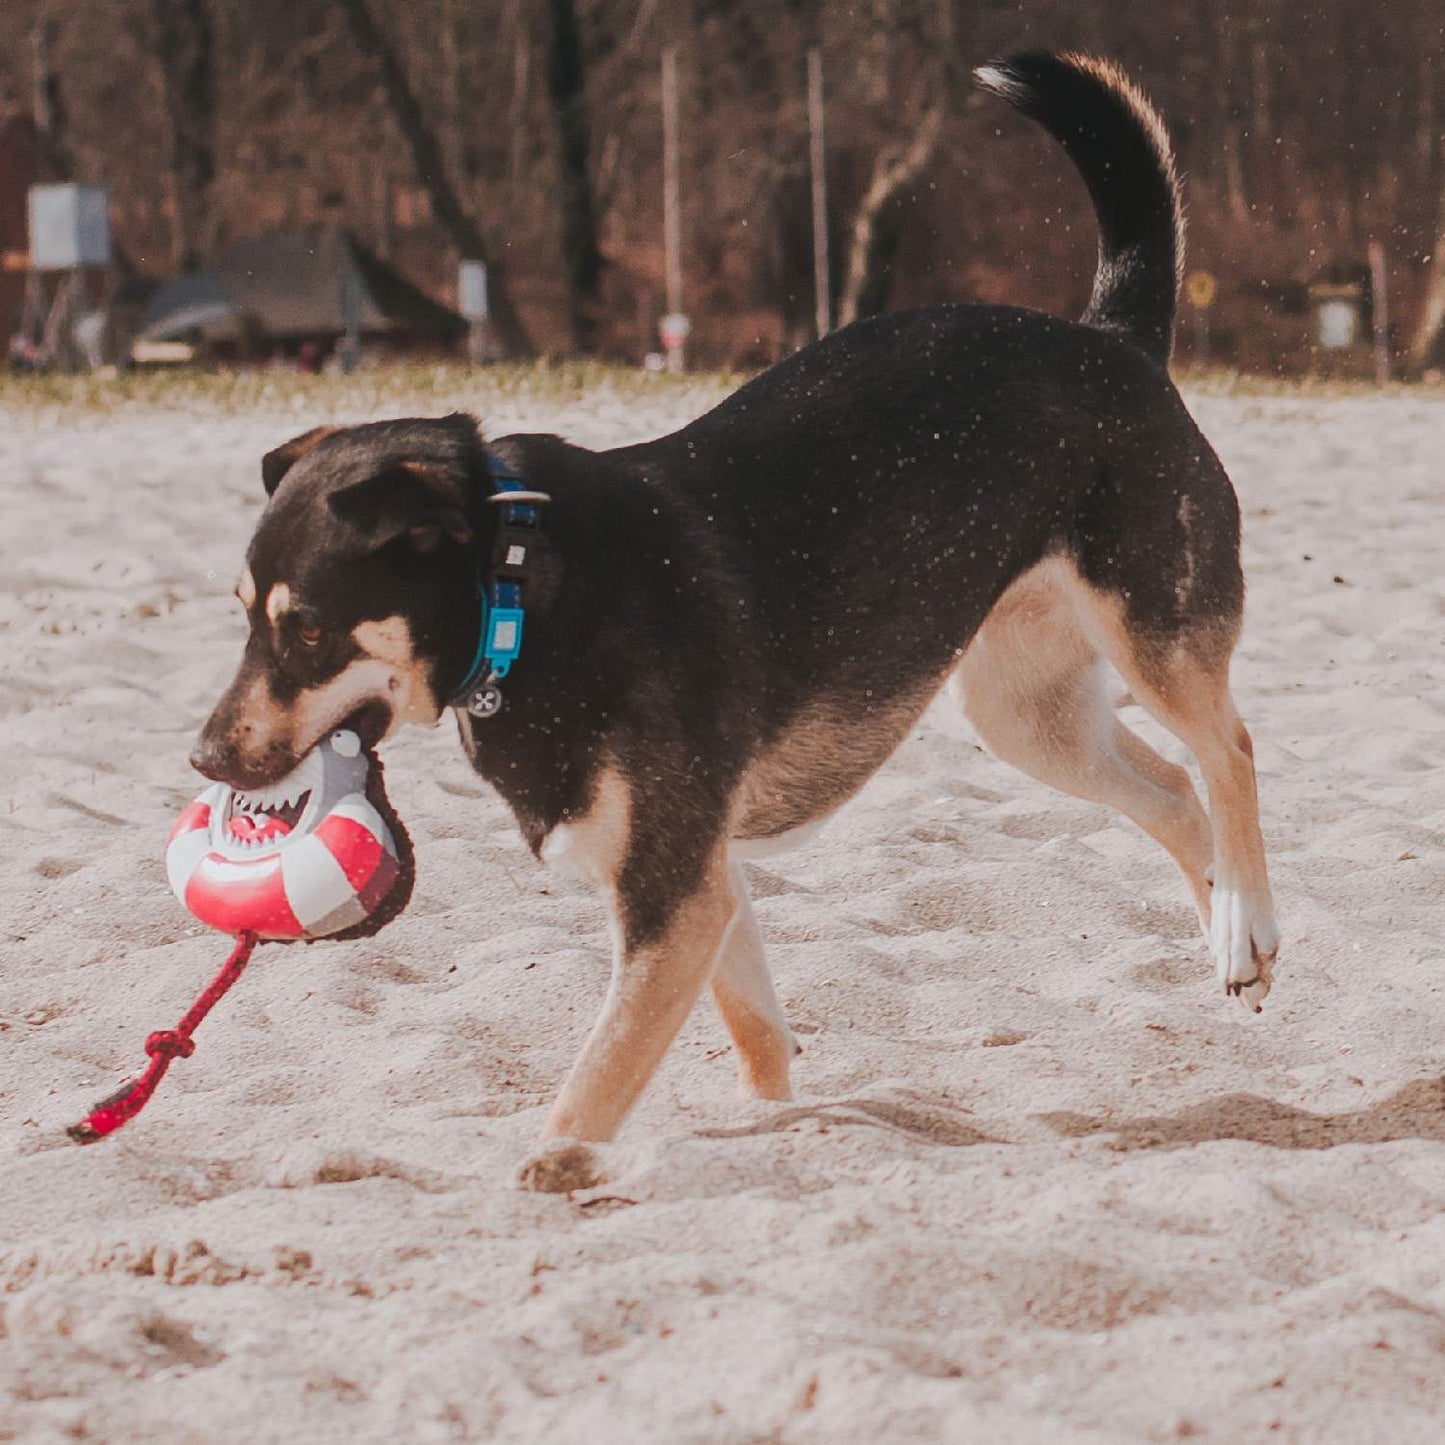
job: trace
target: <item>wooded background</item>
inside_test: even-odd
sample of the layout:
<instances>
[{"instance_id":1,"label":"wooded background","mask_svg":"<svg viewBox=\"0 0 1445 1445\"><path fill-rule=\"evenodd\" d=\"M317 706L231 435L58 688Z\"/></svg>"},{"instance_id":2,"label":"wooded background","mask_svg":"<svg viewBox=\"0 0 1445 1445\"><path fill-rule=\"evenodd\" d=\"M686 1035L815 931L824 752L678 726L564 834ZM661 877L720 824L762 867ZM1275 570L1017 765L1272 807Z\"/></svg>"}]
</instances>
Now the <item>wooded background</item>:
<instances>
[{"instance_id":1,"label":"wooded background","mask_svg":"<svg viewBox=\"0 0 1445 1445\"><path fill-rule=\"evenodd\" d=\"M1050 142L969 84L972 66L1024 46L1077 47L1119 58L1166 113L1187 179L1191 262L1221 279L1212 337L1216 358L1262 368L1294 365L1307 338L1302 285L1333 267L1361 262L1371 237L1386 245L1398 352L1424 338L1430 278L1445 287L1445 9L1440 0L1296 4L1246 0L644 0L8 0L0 10L0 117L29 111L40 126L52 174L111 185L115 233L130 268L159 277L204 263L225 241L277 226L339 220L441 300L453 300L458 255L488 260L497 325L514 349L635 358L654 347L663 298L660 52L676 47L681 84L685 286L697 360L741 366L770 360L813 334L805 53L821 46L825 70L833 307L838 318L942 299L1006 300L1072 314L1084 303L1092 270L1093 229L1084 192Z\"/></svg>"}]
</instances>

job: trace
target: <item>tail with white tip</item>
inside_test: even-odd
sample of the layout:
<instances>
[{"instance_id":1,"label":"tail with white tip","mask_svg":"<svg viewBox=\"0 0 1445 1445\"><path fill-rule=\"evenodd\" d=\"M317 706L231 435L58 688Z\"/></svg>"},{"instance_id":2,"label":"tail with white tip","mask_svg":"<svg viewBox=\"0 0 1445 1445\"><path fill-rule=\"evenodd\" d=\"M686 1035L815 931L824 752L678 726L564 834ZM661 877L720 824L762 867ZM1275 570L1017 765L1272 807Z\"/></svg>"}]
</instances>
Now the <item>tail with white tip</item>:
<instances>
[{"instance_id":1,"label":"tail with white tip","mask_svg":"<svg viewBox=\"0 0 1445 1445\"><path fill-rule=\"evenodd\" d=\"M1141 91L1111 62L1080 55L1037 52L1018 55L977 69L977 82L1041 125L1061 144L1086 183L1095 207L1099 231L1099 257L1092 297L1081 319L1087 324L1126 334L1160 363L1167 363L1171 348L1183 246L1183 217L1179 185L1165 123Z\"/></svg>"}]
</instances>

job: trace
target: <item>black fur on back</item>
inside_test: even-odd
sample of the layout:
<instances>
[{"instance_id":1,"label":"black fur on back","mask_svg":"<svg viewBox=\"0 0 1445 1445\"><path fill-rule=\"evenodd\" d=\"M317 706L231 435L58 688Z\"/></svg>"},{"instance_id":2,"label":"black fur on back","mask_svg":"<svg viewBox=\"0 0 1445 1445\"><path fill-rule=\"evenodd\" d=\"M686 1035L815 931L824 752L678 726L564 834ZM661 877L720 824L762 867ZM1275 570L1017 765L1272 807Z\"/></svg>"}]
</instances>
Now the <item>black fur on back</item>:
<instances>
[{"instance_id":1,"label":"black fur on back","mask_svg":"<svg viewBox=\"0 0 1445 1445\"><path fill-rule=\"evenodd\" d=\"M1183 218L1177 177L1164 123L1144 95L1113 64L1089 57L1032 51L985 66L974 72L979 84L1043 126L1061 144L1086 183L1095 208L1099 230L1099 258L1092 297L1081 319L1087 324L1125 333L1158 362L1166 364L1171 350L1179 272L1183 254Z\"/></svg>"}]
</instances>

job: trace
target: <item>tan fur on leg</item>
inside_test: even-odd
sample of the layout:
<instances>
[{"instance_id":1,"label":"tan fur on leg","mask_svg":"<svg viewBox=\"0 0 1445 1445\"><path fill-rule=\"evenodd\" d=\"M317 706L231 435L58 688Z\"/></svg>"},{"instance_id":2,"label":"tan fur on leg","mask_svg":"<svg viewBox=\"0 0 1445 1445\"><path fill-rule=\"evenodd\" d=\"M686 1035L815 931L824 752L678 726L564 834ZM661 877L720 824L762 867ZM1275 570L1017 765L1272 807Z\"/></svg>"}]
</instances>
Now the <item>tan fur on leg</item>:
<instances>
[{"instance_id":1,"label":"tan fur on leg","mask_svg":"<svg viewBox=\"0 0 1445 1445\"><path fill-rule=\"evenodd\" d=\"M1121 602L1079 583L1075 592L1086 629L1128 682L1137 701L1190 748L1196 757L1208 791L1213 841L1213 864L1209 930L1218 976L1225 991L1241 998L1256 1011L1269 991L1279 940L1259 819L1252 743L1230 696L1227 669L1238 627L1202 625L1165 650L1131 635Z\"/></svg>"},{"instance_id":2,"label":"tan fur on leg","mask_svg":"<svg viewBox=\"0 0 1445 1445\"><path fill-rule=\"evenodd\" d=\"M763 944L741 864L730 865L730 880L736 908L719 953L711 984L713 996L737 1050L740 1087L750 1096L773 1100L791 1099L790 1064L798 1049L779 1004L765 957Z\"/></svg>"},{"instance_id":3,"label":"tan fur on leg","mask_svg":"<svg viewBox=\"0 0 1445 1445\"><path fill-rule=\"evenodd\" d=\"M1163 846L1175 860L1188 882L1205 935L1209 936L1210 888L1207 873L1213 850L1210 825L1186 771L1163 758L1117 719L1107 694L1101 660L1095 646L1082 630L1072 596L1072 569L1064 562L1048 562L1021 578L997 604L949 681L949 690L991 751L1002 760L1066 793L1117 808Z\"/></svg>"},{"instance_id":4,"label":"tan fur on leg","mask_svg":"<svg viewBox=\"0 0 1445 1445\"><path fill-rule=\"evenodd\" d=\"M706 872L701 886L679 906L661 937L642 946L619 950L603 1009L544 1126L543 1139L563 1136L596 1141L609 1140L645 1087L691 1009L714 966L735 907L725 862L720 853Z\"/></svg>"}]
</instances>

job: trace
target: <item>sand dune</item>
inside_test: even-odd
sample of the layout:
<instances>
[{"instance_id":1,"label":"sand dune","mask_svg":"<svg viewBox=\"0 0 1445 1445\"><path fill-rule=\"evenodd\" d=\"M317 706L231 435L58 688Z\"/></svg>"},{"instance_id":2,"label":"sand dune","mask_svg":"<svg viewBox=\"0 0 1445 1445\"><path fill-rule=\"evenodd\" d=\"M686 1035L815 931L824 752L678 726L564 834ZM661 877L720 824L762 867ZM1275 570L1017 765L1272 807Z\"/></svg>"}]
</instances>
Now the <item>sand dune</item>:
<instances>
[{"instance_id":1,"label":"sand dune","mask_svg":"<svg viewBox=\"0 0 1445 1445\"><path fill-rule=\"evenodd\" d=\"M233 665L242 623L229 591L260 500L259 452L323 416L257 412L0 413L0 1157L0 1438L193 1441L330 1440L745 1441L1440 1440L1445 1417L1445 404L1437 396L1319 399L1196 395L1190 401L1235 477L1246 511L1251 608L1235 684L1255 736L1284 943L1275 991L1258 1019L1221 996L1173 865L1113 815L1049 791L993 761L940 703L881 774L809 847L749 867L781 994L805 1046L791 1106L739 1101L725 1034L709 1005L699 1008L621 1140L597 1153L606 1181L568 1197L520 1192L515 1174L604 991L607 962L602 910L582 886L542 872L443 728L389 745L389 785L419 849L419 886L408 914L368 943L264 949L142 1119L107 1144L78 1150L60 1132L139 1061L143 1035L175 1020L226 952L171 899L160 858L170 820L197 787L184 762L191 736ZM536 426L597 444L632 440L681 422L715 393L661 388L651 397L609 392L562 409L513 393L489 408L492 431ZM1128 717L1174 757L1182 751L1132 708Z\"/></svg>"}]
</instances>

